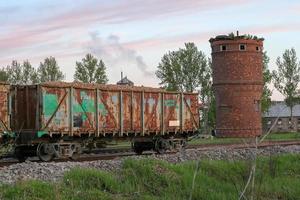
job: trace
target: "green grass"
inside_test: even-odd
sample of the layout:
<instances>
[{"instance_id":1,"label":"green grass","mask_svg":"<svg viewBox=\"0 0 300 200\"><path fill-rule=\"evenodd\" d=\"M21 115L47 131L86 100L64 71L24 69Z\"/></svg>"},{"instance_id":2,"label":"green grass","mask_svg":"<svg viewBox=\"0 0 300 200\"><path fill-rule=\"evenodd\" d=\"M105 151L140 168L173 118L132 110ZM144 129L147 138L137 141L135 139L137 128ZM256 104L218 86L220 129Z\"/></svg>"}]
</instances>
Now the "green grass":
<instances>
[{"instance_id":1,"label":"green grass","mask_svg":"<svg viewBox=\"0 0 300 200\"><path fill-rule=\"evenodd\" d=\"M250 169L250 161L212 161L206 160L200 161L198 171L196 162L188 162L180 164L172 164L161 161L144 159L140 160L128 159L124 161L121 171L113 173L105 172L93 169L84 169L76 168L66 173L63 179L60 183L47 183L39 181L31 181L19 182L15 185L8 185L0 186L0 199L56 199L60 200L69 199L133 199L168 199L172 200L181 199L189 199L190 195L195 199L203 199L207 200L214 199L238 199L239 194L243 189L248 177ZM255 199L299 199L300 195L300 155L283 155L274 157L263 157L259 158L257 163L255 191ZM193 181L194 172L197 172L194 184L194 191L191 190ZM246 195L249 199L250 191L247 190Z\"/></svg>"},{"instance_id":2,"label":"green grass","mask_svg":"<svg viewBox=\"0 0 300 200\"><path fill-rule=\"evenodd\" d=\"M246 141L250 139L232 138L219 138L214 137L210 138L200 138L194 139L188 142L190 144L226 144L239 143L248 142ZM267 136L264 141L286 141L299 140L300 142L300 133L296 133L288 132L286 133L272 133ZM120 142L114 143L110 143L106 146L109 148L116 148L131 147L131 143L128 141L122 141Z\"/></svg>"},{"instance_id":3,"label":"green grass","mask_svg":"<svg viewBox=\"0 0 300 200\"><path fill-rule=\"evenodd\" d=\"M211 138L198 138L190 141L189 144L223 144L242 143L252 139L233 138L218 138L215 137ZM266 141L296 141L296 140L300 141L300 133L271 133L263 140Z\"/></svg>"},{"instance_id":4,"label":"green grass","mask_svg":"<svg viewBox=\"0 0 300 200\"><path fill-rule=\"evenodd\" d=\"M300 134L299 132L293 133L289 133L289 132L287 133L273 133L269 134L266 138L266 140L272 140L276 141L277 139L277 141L284 140L300 140Z\"/></svg>"}]
</instances>

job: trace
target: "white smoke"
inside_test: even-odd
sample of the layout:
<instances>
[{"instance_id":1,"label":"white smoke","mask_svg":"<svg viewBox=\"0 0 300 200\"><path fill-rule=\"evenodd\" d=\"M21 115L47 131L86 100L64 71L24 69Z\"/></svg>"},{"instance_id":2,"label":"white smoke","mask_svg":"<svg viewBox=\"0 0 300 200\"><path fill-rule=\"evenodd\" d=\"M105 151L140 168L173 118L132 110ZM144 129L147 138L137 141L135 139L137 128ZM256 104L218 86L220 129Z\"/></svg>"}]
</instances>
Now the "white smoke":
<instances>
[{"instance_id":1,"label":"white smoke","mask_svg":"<svg viewBox=\"0 0 300 200\"><path fill-rule=\"evenodd\" d=\"M119 37L115 35L111 35L106 38L102 38L100 37L98 32L94 32L90 33L91 38L91 42L87 45L88 50L99 58L104 60L110 67L114 67L122 65L124 65L124 63L132 64L136 66L143 74L145 76L153 76L154 72L149 71L147 66L144 61L142 56L138 55L136 51L125 47L125 46L120 43L120 41Z\"/></svg>"}]
</instances>

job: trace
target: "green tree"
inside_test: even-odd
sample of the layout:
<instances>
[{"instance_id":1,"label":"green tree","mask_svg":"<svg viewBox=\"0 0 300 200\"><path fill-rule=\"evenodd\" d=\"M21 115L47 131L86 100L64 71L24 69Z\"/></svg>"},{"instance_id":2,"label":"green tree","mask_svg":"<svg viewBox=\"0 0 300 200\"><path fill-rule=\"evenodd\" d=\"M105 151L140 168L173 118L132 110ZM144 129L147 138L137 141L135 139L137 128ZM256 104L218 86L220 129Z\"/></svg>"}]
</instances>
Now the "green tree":
<instances>
[{"instance_id":1,"label":"green tree","mask_svg":"<svg viewBox=\"0 0 300 200\"><path fill-rule=\"evenodd\" d=\"M204 131L208 134L210 131L210 129L215 127L216 119L216 104L215 97L213 92L212 83L212 66L211 59L208 59L208 65L206 65L205 69L202 74L200 78L203 80L199 83L201 83L200 94L200 98L204 108L202 111L202 116L201 114L202 122L202 127L206 127Z\"/></svg>"},{"instance_id":2,"label":"green tree","mask_svg":"<svg viewBox=\"0 0 300 200\"><path fill-rule=\"evenodd\" d=\"M7 82L8 80L8 74L5 68L1 68L3 69L0 69L0 81L3 82Z\"/></svg>"},{"instance_id":3,"label":"green tree","mask_svg":"<svg viewBox=\"0 0 300 200\"><path fill-rule=\"evenodd\" d=\"M271 99L272 91L268 88L268 84L270 84L272 80L272 74L268 67L269 61L270 60L268 56L267 55L267 51L263 52L263 84L264 82L263 88L263 92L261 100L261 105L262 113L267 112L271 104Z\"/></svg>"},{"instance_id":4,"label":"green tree","mask_svg":"<svg viewBox=\"0 0 300 200\"><path fill-rule=\"evenodd\" d=\"M185 43L185 48L181 48L176 51L169 52L163 56L156 72L156 76L160 79L162 86L168 90L173 90L185 92L191 92L200 91L200 99L203 104L201 114L201 123L204 131L208 133L210 129L214 127L215 121L215 103L214 96L212 88L212 74L211 61L206 58L205 54L201 51L199 51L194 43Z\"/></svg>"},{"instance_id":5,"label":"green tree","mask_svg":"<svg viewBox=\"0 0 300 200\"><path fill-rule=\"evenodd\" d=\"M64 76L63 73L57 63L55 58L51 56L51 57L46 58L43 63L41 62L39 67L38 70L39 81L42 82L55 81L59 81L64 80Z\"/></svg>"},{"instance_id":6,"label":"green tree","mask_svg":"<svg viewBox=\"0 0 300 200\"><path fill-rule=\"evenodd\" d=\"M284 95L286 104L290 109L290 113L291 119L293 116L293 108L295 104L297 104L298 99L297 88L300 81L300 63L298 63L296 52L294 48L290 49L288 49L283 53L282 58L278 57L276 63L278 67L277 71L273 70L274 84L275 88L282 94Z\"/></svg>"},{"instance_id":7,"label":"green tree","mask_svg":"<svg viewBox=\"0 0 300 200\"><path fill-rule=\"evenodd\" d=\"M6 69L7 77L7 81L12 84L34 84L38 82L36 70L32 67L29 61L24 61L22 65L15 60L13 60L11 65L8 65Z\"/></svg>"},{"instance_id":8,"label":"green tree","mask_svg":"<svg viewBox=\"0 0 300 200\"><path fill-rule=\"evenodd\" d=\"M22 74L23 84L35 84L39 82L38 78L38 74L36 69L32 67L32 66L28 60L26 61L24 61L22 67Z\"/></svg>"},{"instance_id":9,"label":"green tree","mask_svg":"<svg viewBox=\"0 0 300 200\"><path fill-rule=\"evenodd\" d=\"M192 92L197 90L201 85L201 77L205 74L203 73L207 67L207 60L204 53L198 50L194 43L185 43L185 48L175 51L169 52L162 57L161 61L158 66L158 70L156 72L156 76L161 80L160 84L168 90L184 91L188 92Z\"/></svg>"},{"instance_id":10,"label":"green tree","mask_svg":"<svg viewBox=\"0 0 300 200\"><path fill-rule=\"evenodd\" d=\"M86 83L97 83L106 84L108 81L108 79L106 75L106 68L104 62L101 60L100 59L98 63L98 59L93 56L94 55L88 54L82 60L81 62L76 62L76 70L74 75L74 79L77 81L80 81Z\"/></svg>"},{"instance_id":11,"label":"green tree","mask_svg":"<svg viewBox=\"0 0 300 200\"><path fill-rule=\"evenodd\" d=\"M21 63L19 63L15 60L13 60L11 64L7 66L8 82L11 84L22 84L22 68L20 64Z\"/></svg>"}]
</instances>

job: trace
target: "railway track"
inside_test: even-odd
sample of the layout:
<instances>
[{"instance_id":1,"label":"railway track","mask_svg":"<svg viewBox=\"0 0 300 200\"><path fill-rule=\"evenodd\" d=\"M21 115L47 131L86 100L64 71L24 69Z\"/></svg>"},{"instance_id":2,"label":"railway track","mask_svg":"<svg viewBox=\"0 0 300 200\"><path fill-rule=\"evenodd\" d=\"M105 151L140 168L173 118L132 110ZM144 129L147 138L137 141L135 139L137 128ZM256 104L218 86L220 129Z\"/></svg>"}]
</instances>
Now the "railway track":
<instances>
[{"instance_id":1,"label":"railway track","mask_svg":"<svg viewBox=\"0 0 300 200\"><path fill-rule=\"evenodd\" d=\"M128 157L138 155L129 147L124 147L122 148L115 148L101 149L90 151L92 152L82 154L79 158L75 159L68 159L70 158L62 159L55 159L51 162L64 162L68 161L81 162L87 161L106 160L110 160L122 157ZM186 146L186 149L195 149L203 151L212 150L216 148L242 149L245 148L254 148L256 144L236 143L230 143L228 144L191 144ZM273 146L283 146L296 145L300 145L300 140L298 141L267 141L259 144L257 148L263 148ZM10 157L6 157L8 158L0 159L0 168L11 165L19 163L17 159ZM31 157L27 159L32 162L42 162L36 157ZM145 155L158 154L153 151L146 151L141 155ZM166 154L173 154L179 151L167 151Z\"/></svg>"}]
</instances>

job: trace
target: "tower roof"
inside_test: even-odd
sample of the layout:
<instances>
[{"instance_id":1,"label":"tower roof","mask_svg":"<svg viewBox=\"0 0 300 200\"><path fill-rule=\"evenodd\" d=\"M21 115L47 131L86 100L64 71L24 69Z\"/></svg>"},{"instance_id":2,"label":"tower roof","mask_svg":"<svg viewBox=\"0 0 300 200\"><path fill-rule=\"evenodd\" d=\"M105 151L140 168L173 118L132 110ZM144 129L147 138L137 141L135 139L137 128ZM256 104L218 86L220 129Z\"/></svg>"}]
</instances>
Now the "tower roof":
<instances>
[{"instance_id":1,"label":"tower roof","mask_svg":"<svg viewBox=\"0 0 300 200\"><path fill-rule=\"evenodd\" d=\"M125 77L121 79L121 80L117 82L117 85L129 85L133 86L135 84L126 77L128 76L125 76Z\"/></svg>"},{"instance_id":2,"label":"tower roof","mask_svg":"<svg viewBox=\"0 0 300 200\"><path fill-rule=\"evenodd\" d=\"M235 35L232 33L231 33L227 35L219 35L214 38L210 38L209 42L212 42L222 40L237 40L242 39L249 40L264 41L264 38L260 38L256 36L248 34L242 35Z\"/></svg>"}]
</instances>

